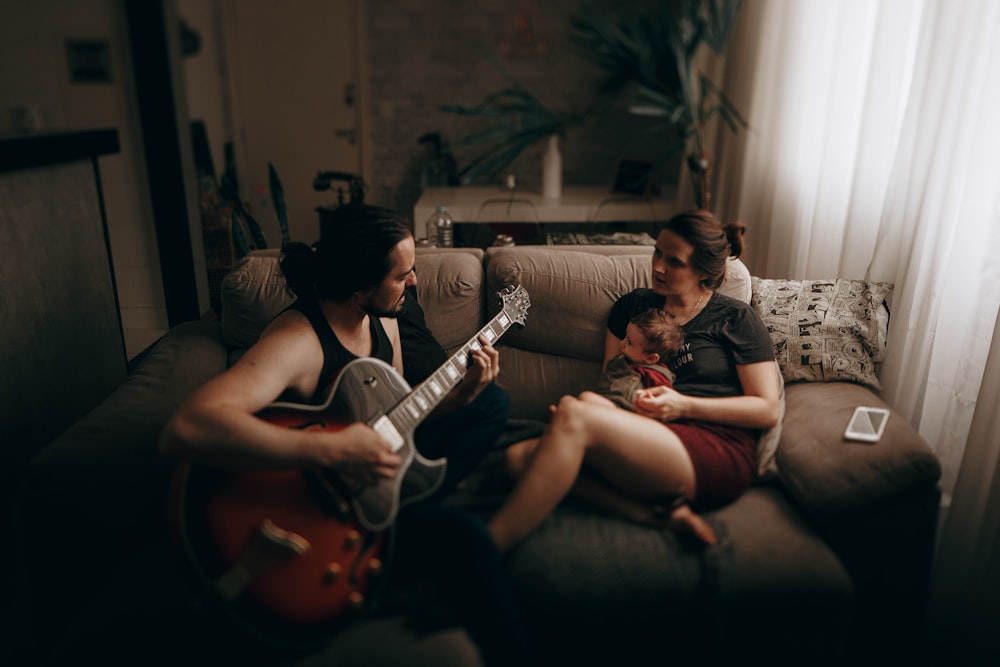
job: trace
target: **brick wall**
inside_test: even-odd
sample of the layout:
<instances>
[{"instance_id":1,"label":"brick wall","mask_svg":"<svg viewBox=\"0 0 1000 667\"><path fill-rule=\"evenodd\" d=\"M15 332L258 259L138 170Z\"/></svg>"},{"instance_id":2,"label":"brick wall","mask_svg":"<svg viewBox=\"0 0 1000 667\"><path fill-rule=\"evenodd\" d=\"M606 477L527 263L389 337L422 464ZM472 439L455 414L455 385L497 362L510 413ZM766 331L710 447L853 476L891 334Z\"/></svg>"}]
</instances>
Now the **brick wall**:
<instances>
[{"instance_id":1,"label":"brick wall","mask_svg":"<svg viewBox=\"0 0 1000 667\"><path fill-rule=\"evenodd\" d=\"M420 171L430 154L429 146L417 144L424 133L439 132L452 142L489 123L440 111L440 104L475 104L508 84L480 49L494 48L498 39L512 37L517 10L522 4L531 7L535 34L551 43L550 53L542 57L511 57L501 61L514 77L553 111L580 111L593 101L592 90L601 73L575 51L569 40L570 21L581 5L580 0L546 0L542 2L490 2L481 0L367 0L367 49L365 54L370 88L372 180L368 200L409 214L421 191ZM656 160L662 152L637 130L642 124L619 104L582 125L571 127L562 146L565 185L611 185L620 158ZM524 152L510 168L522 188L540 190L541 144ZM670 164L657 179L669 191L675 187L678 167ZM478 153L476 149L455 151L461 167Z\"/></svg>"}]
</instances>

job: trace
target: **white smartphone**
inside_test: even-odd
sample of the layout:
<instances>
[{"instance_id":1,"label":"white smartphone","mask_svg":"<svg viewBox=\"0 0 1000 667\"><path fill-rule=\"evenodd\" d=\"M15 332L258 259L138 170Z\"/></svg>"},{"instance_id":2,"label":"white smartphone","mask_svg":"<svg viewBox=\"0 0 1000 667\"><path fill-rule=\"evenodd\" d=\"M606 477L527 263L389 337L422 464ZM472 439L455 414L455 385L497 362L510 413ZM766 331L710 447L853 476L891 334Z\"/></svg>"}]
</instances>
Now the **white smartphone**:
<instances>
[{"instance_id":1,"label":"white smartphone","mask_svg":"<svg viewBox=\"0 0 1000 667\"><path fill-rule=\"evenodd\" d=\"M873 443L879 441L883 433L890 414L888 409L874 407L858 406L855 410L845 431L844 439Z\"/></svg>"}]
</instances>

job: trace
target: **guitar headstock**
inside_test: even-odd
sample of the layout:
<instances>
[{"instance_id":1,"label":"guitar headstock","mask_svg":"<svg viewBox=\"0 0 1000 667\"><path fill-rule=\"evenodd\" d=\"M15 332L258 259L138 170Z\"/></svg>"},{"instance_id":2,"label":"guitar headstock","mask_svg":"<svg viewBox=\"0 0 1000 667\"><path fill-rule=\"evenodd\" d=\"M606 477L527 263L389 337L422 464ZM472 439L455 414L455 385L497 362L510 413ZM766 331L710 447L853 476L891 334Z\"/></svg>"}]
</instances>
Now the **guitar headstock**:
<instances>
[{"instance_id":1,"label":"guitar headstock","mask_svg":"<svg viewBox=\"0 0 1000 667\"><path fill-rule=\"evenodd\" d=\"M502 302L501 308L508 317L514 322L524 326L527 311L530 306L530 302L527 290L522 286L517 286L509 285L498 293Z\"/></svg>"}]
</instances>

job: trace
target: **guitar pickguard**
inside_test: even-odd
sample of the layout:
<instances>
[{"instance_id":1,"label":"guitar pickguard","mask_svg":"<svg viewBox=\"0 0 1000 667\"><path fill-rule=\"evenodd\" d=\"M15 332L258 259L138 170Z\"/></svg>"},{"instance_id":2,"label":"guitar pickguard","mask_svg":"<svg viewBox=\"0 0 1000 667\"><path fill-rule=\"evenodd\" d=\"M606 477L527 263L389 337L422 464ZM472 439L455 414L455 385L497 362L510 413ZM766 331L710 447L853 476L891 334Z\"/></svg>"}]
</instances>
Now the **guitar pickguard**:
<instances>
[{"instance_id":1,"label":"guitar pickguard","mask_svg":"<svg viewBox=\"0 0 1000 667\"><path fill-rule=\"evenodd\" d=\"M353 361L342 370L333 393L333 400L345 413L347 421L365 421L393 445L395 452L403 458L400 474L391 479L381 478L355 493L351 500L359 521L367 530L383 531L392 523L400 506L425 498L436 490L443 482L446 465L445 459L429 460L418 453L413 441L413 432L399 432L384 414L412 391L409 385L391 366L376 359L365 358Z\"/></svg>"}]
</instances>

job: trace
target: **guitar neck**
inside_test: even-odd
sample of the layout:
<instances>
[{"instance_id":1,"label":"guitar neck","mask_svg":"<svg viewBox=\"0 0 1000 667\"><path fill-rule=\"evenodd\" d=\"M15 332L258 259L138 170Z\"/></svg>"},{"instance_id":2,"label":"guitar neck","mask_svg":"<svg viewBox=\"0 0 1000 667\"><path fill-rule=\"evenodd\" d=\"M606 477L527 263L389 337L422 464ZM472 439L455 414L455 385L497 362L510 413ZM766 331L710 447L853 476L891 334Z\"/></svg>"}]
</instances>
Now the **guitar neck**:
<instances>
[{"instance_id":1,"label":"guitar neck","mask_svg":"<svg viewBox=\"0 0 1000 667\"><path fill-rule=\"evenodd\" d=\"M479 338L483 338L492 344L515 323L504 310L502 310L474 336L457 350L447 361L419 385L389 412L388 416L400 432L410 432L431 413L451 390L461 382L467 372L469 353L482 347Z\"/></svg>"}]
</instances>

